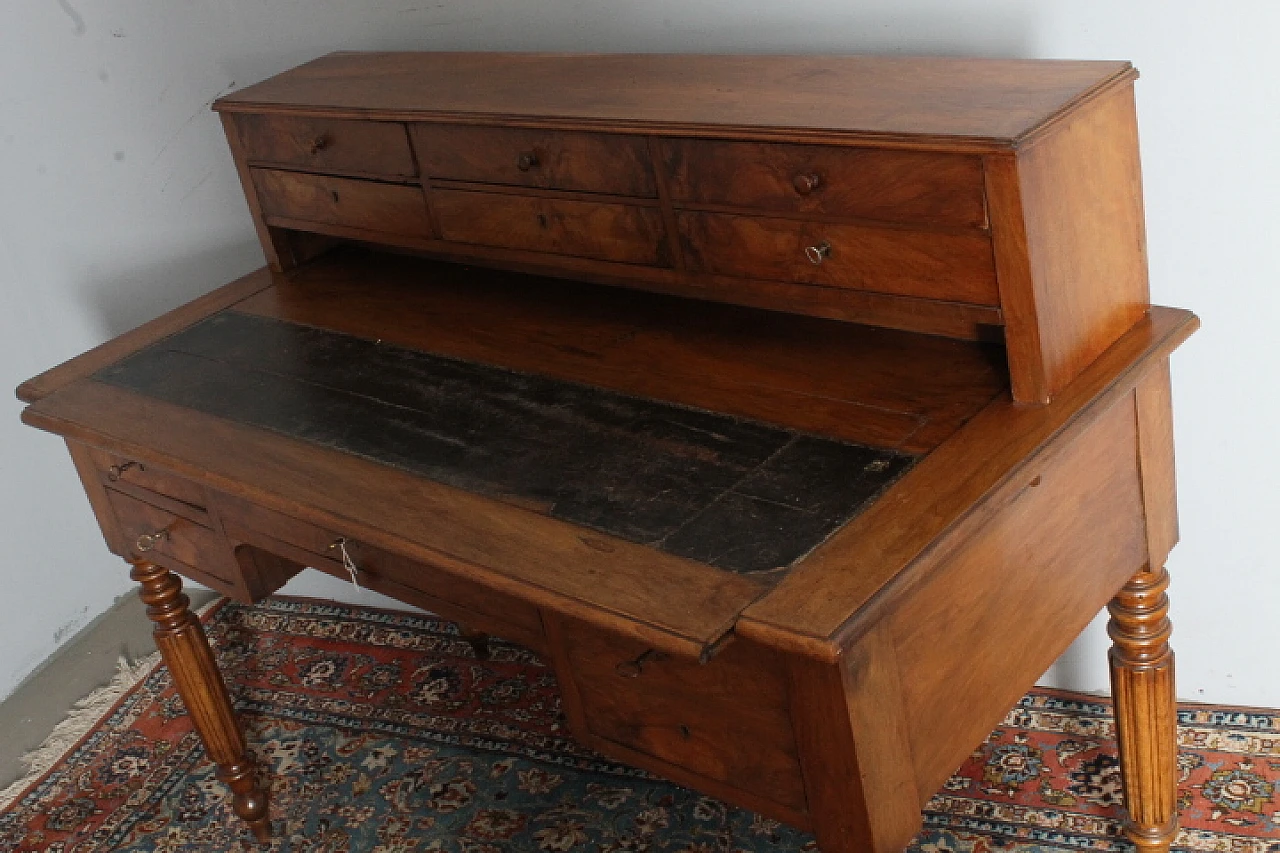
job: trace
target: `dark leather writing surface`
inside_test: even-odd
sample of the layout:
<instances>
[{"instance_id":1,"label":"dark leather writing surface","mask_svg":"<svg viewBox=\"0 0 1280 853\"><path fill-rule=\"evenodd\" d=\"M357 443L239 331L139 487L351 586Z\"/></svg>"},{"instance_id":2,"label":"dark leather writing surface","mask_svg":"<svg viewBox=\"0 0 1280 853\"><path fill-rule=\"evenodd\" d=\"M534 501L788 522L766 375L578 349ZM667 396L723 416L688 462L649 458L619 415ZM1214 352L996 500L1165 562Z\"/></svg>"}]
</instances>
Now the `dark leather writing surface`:
<instances>
[{"instance_id":1,"label":"dark leather writing surface","mask_svg":"<svg viewBox=\"0 0 1280 853\"><path fill-rule=\"evenodd\" d=\"M839 528L912 464L911 456L799 433L780 427L390 345L336 332L227 310L97 373L96 379L176 404L380 462L468 491L510 501L563 520L732 571L761 572L789 566Z\"/></svg>"}]
</instances>

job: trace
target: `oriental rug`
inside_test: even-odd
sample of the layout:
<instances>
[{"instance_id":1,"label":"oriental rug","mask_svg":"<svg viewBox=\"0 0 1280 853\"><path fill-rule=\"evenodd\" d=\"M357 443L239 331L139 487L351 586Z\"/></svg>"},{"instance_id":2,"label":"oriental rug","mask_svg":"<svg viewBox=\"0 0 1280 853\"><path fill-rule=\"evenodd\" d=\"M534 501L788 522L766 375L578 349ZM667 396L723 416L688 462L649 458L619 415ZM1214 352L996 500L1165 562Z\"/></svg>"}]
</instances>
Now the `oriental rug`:
<instances>
[{"instance_id":1,"label":"oriental rug","mask_svg":"<svg viewBox=\"0 0 1280 853\"><path fill-rule=\"evenodd\" d=\"M565 728L556 681L547 665L523 648L494 640L490 660L480 661L454 625L431 617L277 598L250 608L230 603L213 611L206 623L257 757L269 776L276 837L269 848L252 845L234 815L162 665L141 678L46 773L0 811L0 851L219 853L256 850L333 853L644 851L656 853L749 853L817 850L811 836L601 757L573 742ZM928 804L924 827L910 853L1043 853L1068 850L1131 851L1118 834L1121 796L1110 704L1099 698L1038 690L1026 696ZM1176 850L1280 853L1280 713L1186 705L1180 710L1182 830Z\"/></svg>"}]
</instances>

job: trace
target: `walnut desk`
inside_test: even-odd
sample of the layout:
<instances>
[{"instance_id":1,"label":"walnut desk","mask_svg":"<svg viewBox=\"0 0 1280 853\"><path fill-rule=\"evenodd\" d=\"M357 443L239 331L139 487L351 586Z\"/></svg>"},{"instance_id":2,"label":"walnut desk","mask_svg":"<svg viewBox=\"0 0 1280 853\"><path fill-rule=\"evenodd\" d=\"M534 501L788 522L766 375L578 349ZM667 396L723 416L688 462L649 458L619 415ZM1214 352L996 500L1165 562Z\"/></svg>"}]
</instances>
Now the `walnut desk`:
<instances>
[{"instance_id":1,"label":"walnut desk","mask_svg":"<svg viewBox=\"0 0 1280 853\"><path fill-rule=\"evenodd\" d=\"M815 833L826 853L899 851L921 826L920 807L1105 604L1111 606L1112 666L1131 838L1146 850L1167 850L1176 828L1174 700L1164 564L1176 536L1168 356L1197 326L1193 314L1149 305L1131 67L1128 63L846 58L335 53L218 101L219 109L269 266L23 384L26 423L64 435L111 550L131 561L168 666L239 813L262 839L270 834L270 807L202 632L181 592L180 574L247 602L269 595L304 566L326 571L462 622L481 653L485 632L525 643L554 662L572 731L600 751Z\"/></svg>"}]
</instances>

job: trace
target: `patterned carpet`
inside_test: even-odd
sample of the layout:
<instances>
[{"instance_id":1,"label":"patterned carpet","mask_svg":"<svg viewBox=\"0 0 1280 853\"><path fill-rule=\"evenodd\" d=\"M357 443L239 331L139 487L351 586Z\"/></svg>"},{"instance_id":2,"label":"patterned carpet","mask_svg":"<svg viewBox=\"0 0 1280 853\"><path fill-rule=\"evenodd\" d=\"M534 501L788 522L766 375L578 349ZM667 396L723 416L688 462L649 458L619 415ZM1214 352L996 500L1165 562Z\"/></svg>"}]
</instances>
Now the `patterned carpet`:
<instances>
[{"instance_id":1,"label":"patterned carpet","mask_svg":"<svg viewBox=\"0 0 1280 853\"><path fill-rule=\"evenodd\" d=\"M229 604L214 612L208 627L249 730L249 742L270 773L276 834L271 851L335 851L497 853L501 851L640 851L698 853L815 850L810 836L607 760L576 745L565 731L556 682L550 670L529 651L495 641L491 660L480 663L452 624L424 617L290 600L274 600L252 608ZM248 844L162 666L144 679L46 776L0 814L0 850L96 853L119 850L206 853L266 849ZM925 827L911 853L1038 853L1066 850L1131 850L1117 835L1120 792L1109 704L1087 697L1039 691L1027 696L928 806ZM1187 705L1181 712L1183 830L1176 849L1260 853L1280 852L1280 714Z\"/></svg>"}]
</instances>

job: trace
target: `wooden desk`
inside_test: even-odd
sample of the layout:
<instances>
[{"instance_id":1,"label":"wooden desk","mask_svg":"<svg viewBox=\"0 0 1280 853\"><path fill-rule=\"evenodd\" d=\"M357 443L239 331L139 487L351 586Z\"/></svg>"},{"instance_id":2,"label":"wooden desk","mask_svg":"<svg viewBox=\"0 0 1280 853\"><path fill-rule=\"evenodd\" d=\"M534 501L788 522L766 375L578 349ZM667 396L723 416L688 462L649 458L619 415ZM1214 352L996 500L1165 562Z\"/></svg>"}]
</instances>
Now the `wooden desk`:
<instances>
[{"instance_id":1,"label":"wooden desk","mask_svg":"<svg viewBox=\"0 0 1280 853\"><path fill-rule=\"evenodd\" d=\"M1148 306L1129 65L948 60L335 54L218 102L271 265L22 385L26 422L65 436L110 548L131 561L173 676L242 817L265 839L270 813L216 667L177 574L250 602L270 594L307 565L463 622L482 653L487 632L525 643L554 661L575 735L598 750L816 833L824 851L899 851L920 827L920 806L1108 601L1130 835L1142 848L1166 851L1176 829L1174 703L1164 562L1176 539L1168 356L1197 326L1189 312Z\"/></svg>"}]
</instances>

